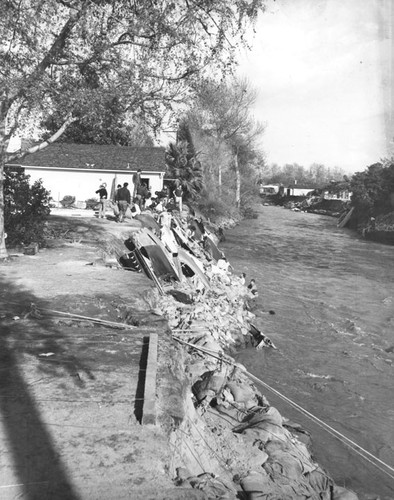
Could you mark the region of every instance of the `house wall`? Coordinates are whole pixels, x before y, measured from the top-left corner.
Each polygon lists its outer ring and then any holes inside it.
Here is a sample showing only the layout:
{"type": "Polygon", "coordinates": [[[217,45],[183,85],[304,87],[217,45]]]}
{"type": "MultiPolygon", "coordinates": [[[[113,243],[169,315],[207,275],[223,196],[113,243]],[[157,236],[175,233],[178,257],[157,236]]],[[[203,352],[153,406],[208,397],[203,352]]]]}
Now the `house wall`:
{"type": "Polygon", "coordinates": [[[330,200],[334,200],[349,201],[351,198],[352,193],[348,191],[341,191],[343,192],[335,193],[324,192],[324,199],[330,200]]]}
{"type": "MultiPolygon", "coordinates": [[[[52,198],[56,201],[60,201],[66,196],[70,195],[75,197],[77,201],[85,201],[91,198],[98,198],[95,192],[104,181],[107,185],[107,189],[110,196],[112,184],[115,180],[115,189],[117,184],[123,185],[124,182],[128,182],[131,193],[133,189],[133,180],[132,182],[133,171],[127,172],[123,171],[113,172],[102,170],[92,170],[86,171],[78,170],[48,169],[32,167],[25,167],[25,173],[31,177],[31,182],[42,179],[44,187],[51,192],[52,198]]],[[[157,172],[142,173],[142,178],[147,178],[153,194],[157,191],[161,191],[163,187],[163,173],[157,172]]]]}
{"type": "Polygon", "coordinates": [[[302,189],[304,188],[288,188],[287,191],[287,195],[290,196],[306,196],[314,190],[309,188],[302,189]]]}

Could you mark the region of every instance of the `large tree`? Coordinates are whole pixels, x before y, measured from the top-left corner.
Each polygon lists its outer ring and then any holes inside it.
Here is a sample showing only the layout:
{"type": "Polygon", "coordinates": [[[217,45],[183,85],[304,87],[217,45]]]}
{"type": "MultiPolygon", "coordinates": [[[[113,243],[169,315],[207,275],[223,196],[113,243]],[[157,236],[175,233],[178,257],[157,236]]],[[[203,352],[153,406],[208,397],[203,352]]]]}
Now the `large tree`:
{"type": "Polygon", "coordinates": [[[247,25],[263,8],[263,0],[116,0],[2,0],[0,8],[0,246],[0,258],[7,255],[4,242],[4,224],[3,175],[8,143],[11,136],[25,127],[33,128],[55,112],[63,125],[39,147],[45,147],[59,137],[74,120],[87,120],[104,109],[114,97],[125,112],[130,112],[158,129],[166,112],[187,96],[189,85],[208,73],[219,74],[229,70],[234,63],[237,44],[244,41],[243,37],[247,25]]]}
{"type": "MultiPolygon", "coordinates": [[[[253,118],[251,112],[257,96],[257,92],[246,79],[238,79],[233,78],[217,83],[211,80],[205,81],[199,86],[196,103],[189,115],[191,122],[208,138],[213,138],[219,149],[219,145],[225,145],[227,150],[227,166],[233,168],[235,181],[235,203],[238,208],[241,202],[241,169],[243,164],[247,165],[257,152],[259,140],[264,130],[264,126],[253,118]]],[[[221,196],[222,176],[225,163],[216,158],[219,192],[221,196]]]]}
{"type": "Polygon", "coordinates": [[[388,159],[380,163],[375,163],[362,172],[356,172],[352,177],[350,181],[350,188],[352,192],[352,204],[355,208],[355,213],[352,221],[364,222],[371,216],[375,217],[392,211],[394,207],[394,201],[393,197],[394,189],[394,163],[393,159],[388,159]]]}
{"type": "MultiPolygon", "coordinates": [[[[64,133],[59,139],[59,141],[70,143],[89,144],[110,144],[135,147],[150,146],[154,145],[153,133],[141,117],[137,118],[133,117],[131,113],[125,113],[117,98],[110,99],[105,107],[100,109],[95,116],[86,115],[81,119],[75,121],[69,125],[64,133]]],[[[44,137],[49,137],[58,130],[61,125],[61,115],[57,114],[52,114],[41,126],[48,131],[44,137]]]]}
{"type": "Polygon", "coordinates": [[[196,200],[199,196],[204,186],[202,172],[201,162],[199,161],[198,154],[195,149],[189,126],[187,120],[184,118],[179,121],[177,133],[176,142],[170,142],[166,150],[165,157],[168,176],[180,184],[184,193],[185,200],[196,200]]]}

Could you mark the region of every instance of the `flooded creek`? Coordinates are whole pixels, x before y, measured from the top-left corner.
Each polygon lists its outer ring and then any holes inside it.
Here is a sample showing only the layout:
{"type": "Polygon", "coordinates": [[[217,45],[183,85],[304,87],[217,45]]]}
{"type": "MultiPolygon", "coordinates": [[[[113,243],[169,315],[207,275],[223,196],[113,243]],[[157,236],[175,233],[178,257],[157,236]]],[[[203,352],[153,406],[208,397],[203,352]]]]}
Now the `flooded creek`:
{"type": "MultiPolygon", "coordinates": [[[[220,244],[237,273],[245,272],[248,280],[255,277],[259,292],[254,312],[257,316],[256,323],[272,340],[279,349],[244,350],[236,357],[252,373],[394,469],[394,247],[366,241],[347,229],[337,229],[335,218],[291,211],[278,207],[265,207],[261,206],[258,219],[244,221],[235,228],[226,232],[226,241],[220,244]]],[[[337,484],[356,491],[360,499],[375,498],[380,495],[381,500],[394,498],[394,473],[383,466],[376,467],[311,420],[265,389],[261,389],[271,403],[285,416],[300,424],[312,434],[314,455],[317,461],[327,469],[337,484]]]]}

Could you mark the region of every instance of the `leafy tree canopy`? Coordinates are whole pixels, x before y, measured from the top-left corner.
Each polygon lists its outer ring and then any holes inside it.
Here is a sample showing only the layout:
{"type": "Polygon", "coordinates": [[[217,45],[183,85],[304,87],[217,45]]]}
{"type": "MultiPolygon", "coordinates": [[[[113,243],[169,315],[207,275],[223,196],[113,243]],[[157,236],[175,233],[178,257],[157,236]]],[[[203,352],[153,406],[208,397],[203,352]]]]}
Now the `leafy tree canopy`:
{"type": "MultiPolygon", "coordinates": [[[[116,99],[112,99],[95,117],[89,117],[71,123],[59,139],[59,142],[63,142],[85,144],[113,144],[123,146],[132,146],[136,147],[149,146],[154,146],[154,141],[152,135],[145,123],[140,119],[134,119],[128,116],[123,111],[117,104],[116,99]]],[[[47,119],[42,126],[49,132],[42,138],[46,139],[56,132],[61,126],[61,118],[58,114],[54,114],[47,119]]]]}
{"type": "Polygon", "coordinates": [[[328,186],[331,182],[333,180],[337,182],[343,181],[343,172],[339,167],[331,168],[321,164],[315,163],[309,167],[305,167],[296,163],[281,165],[275,164],[264,165],[262,169],[260,183],[269,184],[280,184],[289,185],[297,181],[298,184],[304,184],[318,188],[322,188],[328,186]]]}
{"type": "Polygon", "coordinates": [[[259,141],[264,130],[263,124],[256,122],[251,114],[251,110],[257,96],[257,92],[246,79],[229,78],[218,83],[212,80],[204,80],[198,87],[194,104],[187,116],[201,139],[203,154],[207,157],[209,153],[208,149],[217,151],[208,170],[208,175],[212,180],[212,170],[217,170],[216,181],[219,196],[223,195],[222,183],[228,180],[230,189],[234,189],[232,179],[235,179],[235,205],[240,208],[242,191],[242,178],[250,176],[250,166],[257,166],[256,171],[260,169],[255,161],[258,156],[261,158],[259,141]],[[230,170],[230,175],[223,175],[230,170]]]}
{"type": "Polygon", "coordinates": [[[218,75],[229,70],[234,63],[237,42],[243,41],[243,33],[248,22],[254,20],[263,7],[262,0],[215,0],[160,0],[24,0],[20,2],[4,0],[0,25],[2,44],[0,48],[0,81],[2,92],[2,113],[8,112],[8,126],[19,126],[22,116],[30,118],[33,110],[40,115],[48,110],[60,112],[64,119],[70,114],[81,120],[89,119],[115,98],[124,111],[132,111],[134,115],[142,117],[156,127],[160,126],[165,110],[185,98],[189,83],[195,83],[203,74],[214,73],[218,75]]]}

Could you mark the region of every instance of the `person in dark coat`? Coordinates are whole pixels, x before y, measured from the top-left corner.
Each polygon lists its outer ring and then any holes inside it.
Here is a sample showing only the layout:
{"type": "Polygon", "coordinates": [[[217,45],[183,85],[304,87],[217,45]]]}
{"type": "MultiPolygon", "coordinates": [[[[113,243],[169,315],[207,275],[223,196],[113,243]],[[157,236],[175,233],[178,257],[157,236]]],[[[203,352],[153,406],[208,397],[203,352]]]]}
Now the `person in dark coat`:
{"type": "Polygon", "coordinates": [[[122,188],[118,189],[115,196],[115,202],[117,202],[119,210],[119,216],[118,221],[121,222],[124,220],[127,208],[131,202],[131,194],[128,188],[128,182],[124,183],[122,188]]]}
{"type": "Polygon", "coordinates": [[[142,211],[143,209],[144,211],[146,200],[150,197],[150,193],[145,183],[142,183],[139,187],[137,191],[136,200],[137,198],[137,203],[142,211]]]}
{"type": "Polygon", "coordinates": [[[108,193],[106,189],[106,183],[103,183],[95,193],[98,194],[100,199],[99,208],[98,218],[105,218],[105,216],[107,204],[108,193]]]}
{"type": "Polygon", "coordinates": [[[136,197],[138,190],[141,184],[141,174],[142,170],[140,169],[138,169],[136,173],[133,176],[133,199],[136,197]]]}

